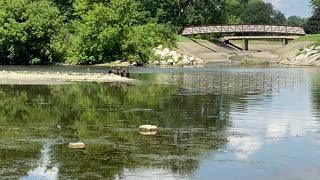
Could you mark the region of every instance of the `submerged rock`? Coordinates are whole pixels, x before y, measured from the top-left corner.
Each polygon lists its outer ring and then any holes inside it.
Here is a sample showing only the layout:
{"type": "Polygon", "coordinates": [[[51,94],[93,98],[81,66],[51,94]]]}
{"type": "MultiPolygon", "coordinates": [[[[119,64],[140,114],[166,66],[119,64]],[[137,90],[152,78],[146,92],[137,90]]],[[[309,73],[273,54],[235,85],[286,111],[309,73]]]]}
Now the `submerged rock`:
{"type": "Polygon", "coordinates": [[[157,126],[153,125],[142,125],[140,126],[139,127],[139,131],[145,131],[143,132],[150,131],[157,131],[157,126]]]}
{"type": "Polygon", "coordinates": [[[138,132],[142,135],[148,135],[146,136],[150,135],[154,135],[158,132],[156,131],[140,131],[138,132]]]}
{"type": "Polygon", "coordinates": [[[82,142],[78,142],[74,143],[69,143],[68,147],[72,149],[81,149],[85,148],[86,145],[82,142]]]}

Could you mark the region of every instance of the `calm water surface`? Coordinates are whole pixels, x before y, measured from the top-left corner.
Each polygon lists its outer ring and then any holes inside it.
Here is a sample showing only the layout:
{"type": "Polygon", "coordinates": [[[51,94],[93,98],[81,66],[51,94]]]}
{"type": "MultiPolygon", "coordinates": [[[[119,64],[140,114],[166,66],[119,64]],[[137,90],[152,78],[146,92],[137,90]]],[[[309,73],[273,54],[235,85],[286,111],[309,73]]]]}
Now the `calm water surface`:
{"type": "MultiPolygon", "coordinates": [[[[258,68],[253,67],[247,68],[209,65],[201,68],[131,68],[133,78],[142,80],[141,84],[97,83],[82,83],[66,85],[0,85],[0,179],[20,179],[24,180],[37,179],[205,179],[318,179],[320,175],[320,68],[290,68],[280,67],[258,68]],[[156,135],[146,136],[139,133],[138,127],[143,124],[154,124],[160,127],[156,135]],[[86,143],[86,149],[69,149],[67,143],[79,141],[86,143]]],[[[102,73],[107,71],[102,67],[31,67],[38,71],[69,71],[102,73]]],[[[0,70],[22,70],[27,67],[2,66],[0,70]]]]}

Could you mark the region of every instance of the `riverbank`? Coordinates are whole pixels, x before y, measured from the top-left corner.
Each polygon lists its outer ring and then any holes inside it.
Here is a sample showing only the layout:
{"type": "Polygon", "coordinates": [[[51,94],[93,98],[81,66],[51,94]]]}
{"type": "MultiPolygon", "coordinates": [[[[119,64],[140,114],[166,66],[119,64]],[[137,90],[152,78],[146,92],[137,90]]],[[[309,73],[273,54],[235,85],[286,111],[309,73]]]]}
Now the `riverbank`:
{"type": "MultiPolygon", "coordinates": [[[[307,40],[301,41],[295,41],[291,42],[287,45],[283,46],[281,42],[275,41],[252,41],[249,46],[249,51],[243,51],[220,42],[215,42],[203,40],[193,40],[180,42],[178,43],[179,51],[203,59],[205,63],[212,62],[227,62],[232,61],[241,63],[244,59],[249,60],[256,63],[263,62],[267,62],[271,64],[301,65],[306,65],[319,66],[320,64],[316,62],[317,57],[313,53],[315,61],[310,61],[309,55],[313,48],[312,46],[316,42],[307,40]]],[[[231,42],[236,46],[240,47],[242,46],[240,41],[231,42]]]]}
{"type": "Polygon", "coordinates": [[[0,71],[0,84],[45,84],[49,85],[64,84],[68,84],[76,82],[116,82],[133,83],[137,81],[129,78],[128,78],[110,74],[96,73],[78,73],[64,72],[66,73],[58,72],[46,72],[24,71],[6,71],[2,70],[4,71],[0,71]]]}

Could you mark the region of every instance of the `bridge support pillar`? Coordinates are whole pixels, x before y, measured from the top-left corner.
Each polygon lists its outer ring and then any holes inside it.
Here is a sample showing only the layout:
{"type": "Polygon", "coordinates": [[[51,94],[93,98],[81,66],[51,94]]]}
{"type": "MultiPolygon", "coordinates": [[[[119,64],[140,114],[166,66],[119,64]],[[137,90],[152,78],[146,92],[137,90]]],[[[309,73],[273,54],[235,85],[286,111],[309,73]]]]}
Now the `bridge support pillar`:
{"type": "Polygon", "coordinates": [[[242,50],[244,51],[248,51],[248,47],[249,43],[248,45],[248,39],[243,39],[242,42],[242,50]]]}
{"type": "Polygon", "coordinates": [[[283,45],[287,45],[288,43],[288,39],[282,39],[283,43],[283,45]]]}

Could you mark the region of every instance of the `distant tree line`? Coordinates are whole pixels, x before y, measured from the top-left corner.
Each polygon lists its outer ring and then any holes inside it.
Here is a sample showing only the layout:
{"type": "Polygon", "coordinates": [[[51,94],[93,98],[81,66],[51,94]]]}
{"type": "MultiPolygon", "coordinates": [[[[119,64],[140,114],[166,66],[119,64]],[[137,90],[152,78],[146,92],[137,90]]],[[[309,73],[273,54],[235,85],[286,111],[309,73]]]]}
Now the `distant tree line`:
{"type": "Polygon", "coordinates": [[[310,34],[313,34],[320,33],[320,0],[310,0],[311,5],[313,9],[313,15],[309,18],[308,18],[306,22],[303,26],[306,32],[310,34]]]}
{"type": "MultiPolygon", "coordinates": [[[[283,13],[274,9],[272,5],[261,0],[0,0],[0,64],[43,64],[53,62],[62,62],[78,64],[90,64],[103,63],[118,60],[124,60],[135,61],[142,64],[147,62],[152,56],[152,49],[161,44],[166,47],[174,47],[176,42],[175,35],[182,27],[190,25],[213,24],[279,24],[300,25],[304,24],[305,19],[294,16],[286,19],[283,13]]],[[[318,11],[317,0],[313,1],[315,16],[318,11]]],[[[313,15],[308,21],[312,21],[313,15]]]]}

